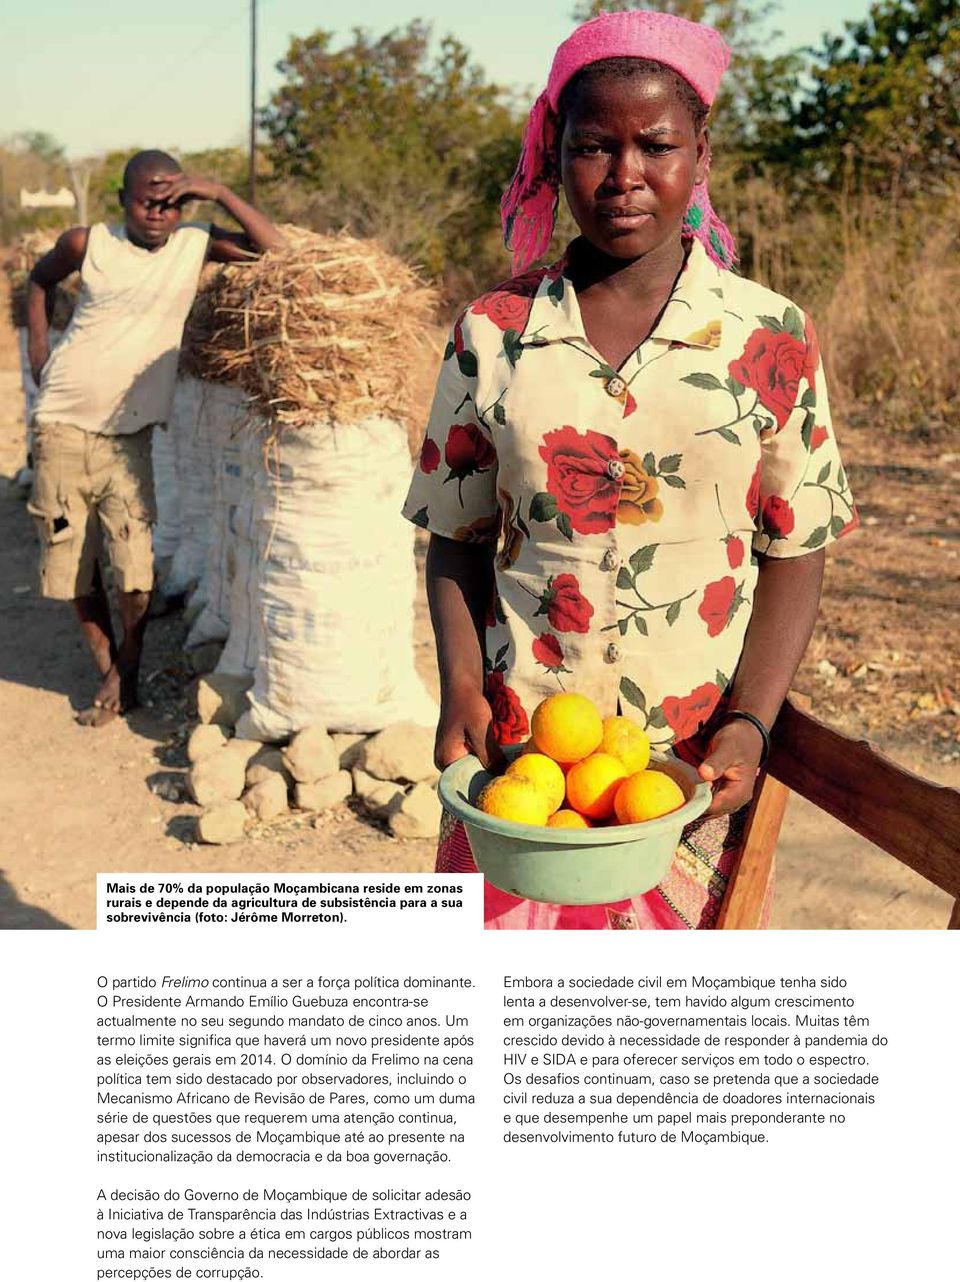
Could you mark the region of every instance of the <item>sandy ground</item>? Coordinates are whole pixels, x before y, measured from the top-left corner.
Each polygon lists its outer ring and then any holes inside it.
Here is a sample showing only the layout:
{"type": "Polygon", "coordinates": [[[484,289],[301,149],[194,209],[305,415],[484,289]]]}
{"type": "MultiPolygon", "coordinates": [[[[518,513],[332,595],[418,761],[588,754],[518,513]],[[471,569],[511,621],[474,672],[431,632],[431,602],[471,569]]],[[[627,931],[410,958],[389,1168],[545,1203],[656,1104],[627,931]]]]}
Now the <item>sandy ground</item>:
{"type": "MultiPolygon", "coordinates": [[[[183,740],[188,727],[191,677],[181,646],[184,628],[178,615],[155,621],[149,631],[143,672],[146,706],[96,733],[76,726],[72,714],[88,703],[94,688],[89,662],[69,606],[40,600],[35,589],[35,535],[21,496],[9,482],[24,460],[22,405],[13,333],[4,318],[0,331],[0,711],[4,765],[0,777],[0,928],[91,928],[95,923],[96,872],[428,871],[432,866],[432,842],[398,842],[360,813],[346,807],[320,816],[297,815],[251,832],[241,844],[222,848],[200,846],[191,841],[197,808],[161,795],[178,791],[185,763],[183,740]]],[[[778,853],[778,895],[773,924],[780,928],[933,928],[945,925],[951,906],[946,896],[797,797],[792,799],[778,853]]],[[[947,783],[960,783],[955,754],[941,752],[942,739],[913,733],[883,744],[902,764],[947,783]]],[[[433,688],[437,688],[422,589],[418,601],[417,664],[433,688]]],[[[850,641],[842,628],[817,637],[810,663],[850,641]]],[[[853,557],[833,579],[851,587],[863,573],[853,557]]],[[[808,663],[808,688],[825,679],[808,663]]],[[[922,668],[913,684],[922,689],[929,672],[922,668]]],[[[949,672],[950,663],[939,647],[937,662],[949,672]]],[[[835,687],[832,693],[843,706],[849,703],[835,687]]],[[[826,681],[843,683],[843,668],[837,674],[826,681]]],[[[845,599],[832,587],[838,610],[845,599]]]]}

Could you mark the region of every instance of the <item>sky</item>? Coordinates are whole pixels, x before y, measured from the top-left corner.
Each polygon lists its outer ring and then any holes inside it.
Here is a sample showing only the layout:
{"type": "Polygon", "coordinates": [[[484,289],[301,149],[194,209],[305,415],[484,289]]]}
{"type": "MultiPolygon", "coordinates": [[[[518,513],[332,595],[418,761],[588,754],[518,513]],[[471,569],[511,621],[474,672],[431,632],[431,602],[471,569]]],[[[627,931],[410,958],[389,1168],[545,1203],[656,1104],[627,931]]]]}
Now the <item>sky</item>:
{"type": "MultiPolygon", "coordinates": [[[[0,19],[3,74],[0,78],[0,140],[21,131],[38,130],[54,135],[73,159],[136,146],[157,146],[185,151],[245,143],[249,116],[250,0],[168,0],[161,6],[136,6],[129,0],[25,0],[0,19]]],[[[263,104],[280,79],[275,69],[293,34],[303,36],[321,27],[346,37],[357,24],[378,35],[418,17],[432,23],[436,35],[450,31],[467,46],[492,80],[534,94],[542,87],[555,46],[572,30],[575,0],[490,0],[455,6],[441,0],[367,0],[361,5],[335,0],[258,0],[258,103],[263,104]]],[[[782,0],[770,24],[772,50],[819,44],[822,32],[841,33],[843,21],[864,17],[870,0],[782,0]]]]}

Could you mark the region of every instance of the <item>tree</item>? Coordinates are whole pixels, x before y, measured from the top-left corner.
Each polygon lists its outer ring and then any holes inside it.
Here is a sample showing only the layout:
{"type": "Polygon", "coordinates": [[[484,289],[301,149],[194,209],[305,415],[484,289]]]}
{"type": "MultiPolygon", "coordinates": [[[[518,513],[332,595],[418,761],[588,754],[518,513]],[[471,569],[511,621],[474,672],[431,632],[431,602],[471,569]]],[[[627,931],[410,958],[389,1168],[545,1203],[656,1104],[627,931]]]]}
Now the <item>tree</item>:
{"type": "Polygon", "coordinates": [[[632,0],[585,0],[574,11],[575,20],[582,21],[603,12],[616,12],[637,9],[653,10],[678,16],[696,22],[705,22],[719,30],[732,45],[748,43],[755,40],[755,30],[777,7],[775,0],[764,0],[760,4],[745,0],[651,0],[647,3],[637,3],[632,0]]]}
{"type": "Polygon", "coordinates": [[[63,224],[65,210],[22,210],[19,203],[19,192],[22,187],[33,190],[44,188],[56,189],[68,180],[62,146],[49,134],[37,131],[28,131],[9,136],[0,142],[0,241],[7,241],[23,231],[37,227],[57,227],[63,224]]]}
{"type": "Polygon", "coordinates": [[[859,164],[861,178],[869,188],[883,193],[943,189],[944,181],[960,172],[960,0],[880,0],[862,21],[847,23],[844,37],[827,37],[814,56],[810,87],[796,106],[792,120],[802,161],[818,180],[838,185],[852,160],[859,164]]]}
{"type": "Polygon", "coordinates": [[[520,126],[502,88],[488,82],[463,45],[449,35],[441,39],[435,55],[431,53],[431,27],[416,21],[378,37],[356,28],[351,44],[335,51],[332,32],[320,31],[294,41],[279,68],[285,79],[262,114],[261,123],[270,141],[269,155],[277,180],[286,180],[289,208],[322,229],[346,228],[358,235],[375,237],[388,248],[439,275],[446,267],[468,264],[495,224],[495,204],[511,173],[519,142],[520,126]]]}
{"type": "Polygon", "coordinates": [[[42,131],[24,131],[15,136],[15,142],[23,151],[36,157],[41,161],[50,166],[58,166],[64,164],[65,154],[63,146],[49,133],[42,131]]]}

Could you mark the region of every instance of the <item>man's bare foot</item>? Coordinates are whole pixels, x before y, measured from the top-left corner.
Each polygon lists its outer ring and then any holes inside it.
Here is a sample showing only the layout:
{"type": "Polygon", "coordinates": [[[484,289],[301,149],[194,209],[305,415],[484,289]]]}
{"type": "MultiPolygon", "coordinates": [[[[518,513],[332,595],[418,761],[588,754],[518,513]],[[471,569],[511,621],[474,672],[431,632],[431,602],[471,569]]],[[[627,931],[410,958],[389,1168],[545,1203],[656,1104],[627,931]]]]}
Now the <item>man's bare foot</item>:
{"type": "Polygon", "coordinates": [[[132,708],[137,706],[136,674],[124,677],[115,664],[108,671],[91,707],[80,712],[76,718],[77,723],[88,728],[99,728],[107,724],[119,715],[123,715],[132,708]]]}
{"type": "Polygon", "coordinates": [[[116,645],[112,628],[109,606],[98,569],[95,575],[93,590],[89,596],[76,599],[75,604],[87,641],[102,678],[102,684],[90,707],[77,714],[76,721],[86,727],[99,728],[138,705],[137,688],[143,641],[151,598],[150,591],[120,592],[118,601],[124,630],[122,644],[116,645]]]}

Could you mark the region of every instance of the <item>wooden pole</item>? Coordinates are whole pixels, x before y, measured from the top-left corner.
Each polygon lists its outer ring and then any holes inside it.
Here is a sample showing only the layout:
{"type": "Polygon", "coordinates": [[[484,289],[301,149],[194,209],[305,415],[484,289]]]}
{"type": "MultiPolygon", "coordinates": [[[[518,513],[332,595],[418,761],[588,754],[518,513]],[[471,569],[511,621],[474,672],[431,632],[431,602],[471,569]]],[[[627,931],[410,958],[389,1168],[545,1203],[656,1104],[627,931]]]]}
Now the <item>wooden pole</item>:
{"type": "Polygon", "coordinates": [[[249,199],[251,204],[255,203],[256,197],[256,80],[257,58],[257,0],[250,0],[250,112],[249,135],[249,199]]]}
{"type": "Polygon", "coordinates": [[[88,223],[89,186],[94,163],[90,161],[71,162],[68,168],[71,187],[76,201],[77,217],[78,224],[85,227],[88,223]]]}

